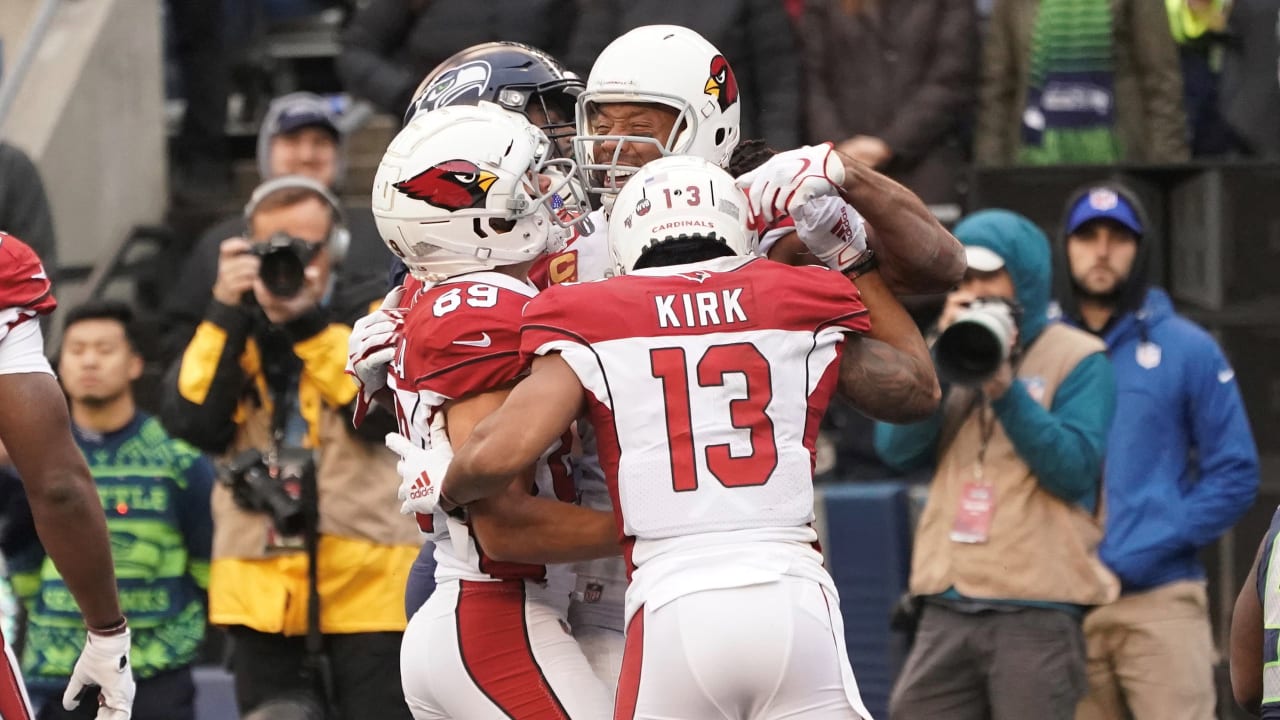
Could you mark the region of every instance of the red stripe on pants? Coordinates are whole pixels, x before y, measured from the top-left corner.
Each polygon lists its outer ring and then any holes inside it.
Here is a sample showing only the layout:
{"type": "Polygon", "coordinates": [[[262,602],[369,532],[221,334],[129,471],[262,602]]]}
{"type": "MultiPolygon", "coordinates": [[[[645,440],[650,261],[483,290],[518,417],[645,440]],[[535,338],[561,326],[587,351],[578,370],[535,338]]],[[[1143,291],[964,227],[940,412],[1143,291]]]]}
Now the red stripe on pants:
{"type": "Polygon", "coordinates": [[[456,611],[457,633],[460,654],[463,664],[474,683],[495,705],[510,717],[522,720],[571,720],[545,677],[532,652],[525,618],[525,590],[523,581],[509,580],[497,582],[461,581],[456,611]]]}
{"type": "Polygon", "coordinates": [[[626,630],[624,650],[615,700],[614,720],[633,720],[637,705],[643,655],[644,606],[640,606],[634,614],[626,630]]]}
{"type": "MultiPolygon", "coordinates": [[[[0,717],[4,720],[32,720],[33,716],[24,698],[22,682],[17,670],[9,660],[10,654],[6,651],[0,669],[0,717]]],[[[0,631],[0,647],[4,646],[4,637],[0,631]]],[[[56,698],[55,702],[60,702],[60,698],[56,698]]]]}

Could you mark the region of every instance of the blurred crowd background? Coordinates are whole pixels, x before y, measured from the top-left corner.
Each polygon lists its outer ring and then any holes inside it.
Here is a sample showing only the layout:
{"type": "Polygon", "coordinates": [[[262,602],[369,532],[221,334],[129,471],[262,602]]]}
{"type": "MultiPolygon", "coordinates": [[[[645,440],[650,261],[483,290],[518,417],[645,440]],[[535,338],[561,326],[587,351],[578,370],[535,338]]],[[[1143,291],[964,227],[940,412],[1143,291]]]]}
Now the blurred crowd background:
{"type": "MultiPolygon", "coordinates": [[[[618,35],[642,24],[671,23],[692,27],[721,49],[735,70],[743,99],[743,135],[781,149],[827,141],[914,189],[945,224],[984,207],[1020,211],[1053,237],[1061,232],[1063,201],[1081,183],[1117,179],[1138,193],[1149,214],[1153,282],[1167,288],[1180,310],[1212,332],[1235,366],[1262,461],[1259,499],[1234,530],[1205,550],[1216,641],[1224,648],[1230,606],[1280,495],[1280,283],[1280,20],[1280,0],[1099,0],[1097,17],[1072,18],[1068,33],[1037,20],[1035,0],[347,0],[6,0],[0,4],[0,228],[26,240],[43,256],[65,308],[96,297],[131,305],[143,366],[134,387],[140,409],[156,410],[162,372],[186,345],[211,296],[219,242],[244,231],[243,204],[259,181],[288,172],[308,175],[332,188],[346,208],[352,243],[342,272],[374,283],[386,277],[388,258],[368,211],[372,175],[418,83],[438,63],[466,46],[490,40],[516,40],[547,50],[585,78],[597,53],[618,35]],[[1045,74],[1063,70],[1106,73],[1114,85],[1114,117],[1104,126],[1080,130],[1030,116],[1045,74]],[[1093,53],[1072,54],[1073,32],[1109,34],[1112,44],[1093,53]],[[1028,132],[1045,134],[1032,152],[1023,141],[1028,132]]],[[[856,574],[868,597],[845,597],[851,654],[875,661],[856,670],[869,698],[891,683],[905,649],[883,619],[906,582],[912,521],[927,474],[897,478],[874,454],[869,421],[837,405],[826,420],[820,479],[828,483],[826,529],[842,541],[886,548],[869,567],[833,548],[833,572],[856,574]]],[[[940,308],[940,298],[914,298],[910,307],[925,326],[940,308]]],[[[1222,717],[1233,717],[1229,691],[1219,690],[1222,717]]],[[[60,342],[55,318],[49,346],[60,342]]],[[[203,657],[217,663],[216,646],[203,657]]]]}

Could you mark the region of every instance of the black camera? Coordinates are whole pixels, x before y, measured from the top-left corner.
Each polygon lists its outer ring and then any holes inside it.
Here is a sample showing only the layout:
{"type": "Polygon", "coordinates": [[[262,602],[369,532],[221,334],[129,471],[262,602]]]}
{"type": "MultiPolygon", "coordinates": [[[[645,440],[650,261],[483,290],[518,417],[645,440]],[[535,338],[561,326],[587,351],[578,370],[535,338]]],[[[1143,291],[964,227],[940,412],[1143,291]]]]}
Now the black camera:
{"type": "Polygon", "coordinates": [[[305,530],[308,514],[303,502],[304,488],[315,483],[315,464],[312,451],[302,448],[288,447],[267,455],[256,449],[245,450],[234,457],[221,471],[219,481],[229,487],[237,504],[245,510],[267,514],[278,532],[285,536],[298,536],[305,530]]]}
{"type": "Polygon", "coordinates": [[[1004,361],[1010,357],[1017,334],[1021,308],[1015,301],[1000,297],[976,298],[938,338],[934,345],[933,352],[938,376],[943,381],[972,386],[981,385],[995,373],[1004,361]]]}
{"type": "Polygon", "coordinates": [[[259,275],[268,291],[279,297],[288,298],[297,295],[303,286],[305,268],[320,250],[323,244],[309,241],[281,232],[274,234],[264,242],[253,244],[249,252],[261,258],[259,275]]]}

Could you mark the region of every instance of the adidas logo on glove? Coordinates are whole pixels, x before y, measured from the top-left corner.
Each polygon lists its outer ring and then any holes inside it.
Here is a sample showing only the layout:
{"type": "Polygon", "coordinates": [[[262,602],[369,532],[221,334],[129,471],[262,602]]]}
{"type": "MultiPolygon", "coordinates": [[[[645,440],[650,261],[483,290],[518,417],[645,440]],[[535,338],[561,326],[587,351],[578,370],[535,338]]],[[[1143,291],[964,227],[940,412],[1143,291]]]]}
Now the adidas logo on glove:
{"type": "Polygon", "coordinates": [[[413,500],[417,500],[430,497],[435,494],[436,489],[425,471],[417,479],[414,484],[409,493],[409,499],[413,500]]]}

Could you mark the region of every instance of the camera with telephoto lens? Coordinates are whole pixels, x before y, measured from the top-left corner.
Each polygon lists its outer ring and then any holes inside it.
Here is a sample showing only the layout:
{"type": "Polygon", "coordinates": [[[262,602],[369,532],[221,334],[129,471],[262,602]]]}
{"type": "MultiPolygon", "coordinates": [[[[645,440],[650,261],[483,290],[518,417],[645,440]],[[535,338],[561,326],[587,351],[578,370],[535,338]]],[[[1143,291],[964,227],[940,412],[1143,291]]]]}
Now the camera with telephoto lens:
{"type": "Polygon", "coordinates": [[[298,536],[306,529],[307,513],[303,503],[303,488],[315,482],[315,465],[312,451],[304,448],[287,447],[265,455],[260,450],[250,449],[237,454],[221,471],[219,481],[229,487],[238,506],[247,511],[263,513],[270,517],[276,530],[283,536],[298,536]]]}
{"type": "Polygon", "coordinates": [[[936,369],[940,380],[961,385],[980,385],[990,378],[1009,357],[1018,331],[1018,319],[1021,313],[1020,307],[1010,299],[1001,297],[984,297],[973,300],[940,335],[934,345],[933,351],[936,369]]]}
{"type": "Polygon", "coordinates": [[[315,243],[283,233],[275,233],[264,242],[253,244],[249,252],[261,258],[259,275],[267,290],[278,297],[288,298],[296,296],[303,286],[305,268],[319,251],[323,243],[315,243]]]}

